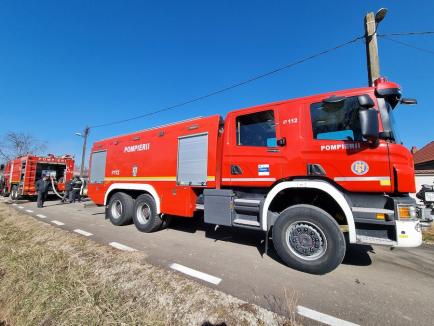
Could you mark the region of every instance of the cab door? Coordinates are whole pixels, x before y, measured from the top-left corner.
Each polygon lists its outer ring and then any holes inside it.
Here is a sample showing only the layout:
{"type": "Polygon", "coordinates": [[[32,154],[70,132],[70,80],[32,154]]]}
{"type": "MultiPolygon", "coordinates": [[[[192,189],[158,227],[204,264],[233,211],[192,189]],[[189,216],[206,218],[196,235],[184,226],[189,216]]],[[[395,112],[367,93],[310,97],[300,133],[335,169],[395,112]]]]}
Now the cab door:
{"type": "Polygon", "coordinates": [[[277,146],[278,141],[281,137],[278,121],[278,109],[266,107],[268,108],[259,108],[231,113],[227,117],[225,125],[225,141],[223,153],[222,170],[222,185],[248,187],[264,187],[269,186],[281,177],[284,160],[282,153],[282,147],[277,146]]]}
{"type": "Polygon", "coordinates": [[[306,128],[304,134],[305,139],[302,151],[302,156],[309,171],[309,166],[315,166],[317,173],[337,183],[348,191],[359,192],[388,192],[392,191],[387,143],[381,140],[376,144],[371,144],[362,137],[360,123],[358,116],[358,103],[357,96],[352,96],[346,98],[342,107],[336,110],[327,109],[322,102],[310,103],[306,105],[305,112],[310,112],[310,128],[306,128]]]}

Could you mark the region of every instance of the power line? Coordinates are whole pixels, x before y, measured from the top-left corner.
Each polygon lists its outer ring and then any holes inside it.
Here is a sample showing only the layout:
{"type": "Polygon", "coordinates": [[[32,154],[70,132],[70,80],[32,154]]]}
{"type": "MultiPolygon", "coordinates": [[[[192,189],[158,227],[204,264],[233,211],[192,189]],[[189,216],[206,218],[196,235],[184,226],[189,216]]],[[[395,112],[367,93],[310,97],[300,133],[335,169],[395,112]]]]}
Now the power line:
{"type": "Polygon", "coordinates": [[[388,33],[378,34],[376,35],[380,37],[389,36],[408,36],[425,35],[429,35],[434,34],[434,31],[423,31],[419,32],[402,32],[388,33]]]}
{"type": "Polygon", "coordinates": [[[410,48],[412,48],[426,53],[433,54],[434,56],[434,50],[431,50],[418,47],[411,44],[394,39],[386,36],[382,36],[382,38],[407,47],[410,48]]]}
{"type": "Polygon", "coordinates": [[[213,91],[204,95],[187,100],[174,105],[163,108],[144,114],[128,118],[97,125],[91,126],[89,128],[97,128],[109,126],[126,122],[147,117],[163,112],[167,111],[196,102],[215,95],[222,93],[241,86],[245,85],[254,81],[264,78],[284,70],[295,66],[318,57],[339,49],[346,46],[365,38],[364,34],[363,36],[359,36],[333,47],[316,53],[286,65],[277,68],[265,73],[255,76],[251,78],[229,86],[213,91]]]}

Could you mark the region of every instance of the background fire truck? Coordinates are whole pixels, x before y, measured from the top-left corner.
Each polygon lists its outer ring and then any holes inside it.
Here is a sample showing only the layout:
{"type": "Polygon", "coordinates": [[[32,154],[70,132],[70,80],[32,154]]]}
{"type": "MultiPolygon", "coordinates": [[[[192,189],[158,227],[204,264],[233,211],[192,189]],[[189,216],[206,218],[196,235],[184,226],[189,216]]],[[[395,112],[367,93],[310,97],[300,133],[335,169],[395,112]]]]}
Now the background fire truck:
{"type": "Polygon", "coordinates": [[[73,178],[74,161],[73,157],[69,155],[57,156],[50,154],[44,157],[36,156],[30,154],[24,156],[18,157],[6,163],[3,167],[3,184],[0,188],[0,194],[3,196],[11,196],[11,199],[15,200],[25,196],[33,196],[37,195],[35,187],[35,183],[45,174],[53,178],[54,184],[58,192],[63,192],[65,189],[65,182],[73,178]]]}
{"type": "Polygon", "coordinates": [[[407,193],[415,191],[413,160],[409,151],[397,141],[392,111],[399,103],[414,104],[411,99],[402,99],[399,85],[379,78],[373,87],[353,89],[273,103],[230,112],[224,120],[218,115],[185,121],[98,141],[92,146],[88,195],[97,205],[106,205],[106,215],[114,225],[123,225],[133,220],[139,231],[150,232],[160,229],[167,215],[190,217],[203,211],[205,223],[263,231],[266,235],[266,244],[270,235],[277,253],[287,265],[306,272],[319,274],[331,271],[341,263],[344,257],[347,243],[361,243],[408,247],[418,246],[422,243],[421,223],[417,218],[415,202],[407,193]]]}

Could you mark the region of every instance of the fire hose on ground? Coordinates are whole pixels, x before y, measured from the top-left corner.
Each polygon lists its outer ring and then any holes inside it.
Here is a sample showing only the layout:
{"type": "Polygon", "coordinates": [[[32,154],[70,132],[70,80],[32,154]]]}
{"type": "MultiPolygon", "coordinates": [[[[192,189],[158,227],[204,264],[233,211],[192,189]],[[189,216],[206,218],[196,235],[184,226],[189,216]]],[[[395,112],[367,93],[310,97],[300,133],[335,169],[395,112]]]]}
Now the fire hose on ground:
{"type": "Polygon", "coordinates": [[[63,200],[63,196],[60,195],[57,191],[55,186],[53,177],[50,178],[51,182],[53,191],[59,198],[63,200]]]}
{"type": "MultiPolygon", "coordinates": [[[[60,195],[57,191],[55,186],[53,177],[50,178],[53,191],[62,201],[64,198],[64,197],[60,195]]],[[[86,188],[82,185],[80,189],[80,193],[81,195],[85,195],[85,189],[83,188],[86,188]]]]}

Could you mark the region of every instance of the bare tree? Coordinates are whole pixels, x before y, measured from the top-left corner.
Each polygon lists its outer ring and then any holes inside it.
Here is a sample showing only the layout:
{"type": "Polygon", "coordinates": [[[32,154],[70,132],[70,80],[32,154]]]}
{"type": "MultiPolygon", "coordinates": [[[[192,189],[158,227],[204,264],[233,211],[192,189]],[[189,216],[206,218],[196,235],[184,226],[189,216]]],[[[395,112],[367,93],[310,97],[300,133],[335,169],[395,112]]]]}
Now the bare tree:
{"type": "Polygon", "coordinates": [[[0,141],[0,161],[8,161],[16,157],[28,154],[32,154],[37,155],[46,150],[46,143],[37,139],[31,135],[27,133],[17,132],[10,131],[4,135],[0,141]]]}

